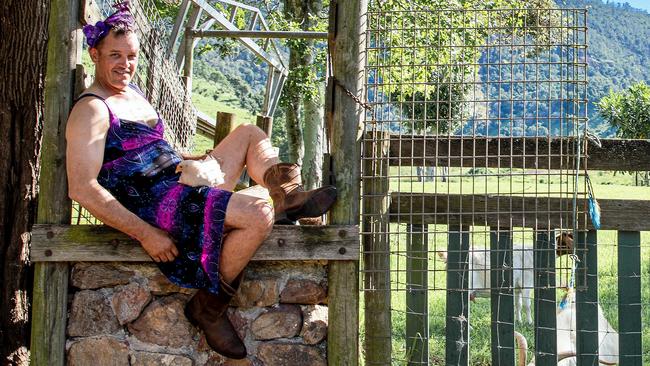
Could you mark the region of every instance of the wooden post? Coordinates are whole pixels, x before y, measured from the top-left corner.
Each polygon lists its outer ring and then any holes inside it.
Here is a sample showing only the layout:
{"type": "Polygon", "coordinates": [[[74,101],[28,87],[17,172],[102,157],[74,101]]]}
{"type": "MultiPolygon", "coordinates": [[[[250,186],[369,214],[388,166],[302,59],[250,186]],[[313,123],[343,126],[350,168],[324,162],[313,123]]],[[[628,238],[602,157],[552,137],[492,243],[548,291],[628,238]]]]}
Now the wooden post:
{"type": "MultiPolygon", "coordinates": [[[[48,58],[45,88],[45,108],[41,160],[40,186],[37,223],[69,224],[71,219],[71,202],[68,197],[65,161],[65,128],[71,106],[74,99],[75,75],[76,65],[81,63],[82,36],[78,26],[80,5],[79,0],[52,0],[49,24],[48,58]]],[[[33,365],[47,365],[58,366],[65,364],[65,332],[67,313],[68,266],[66,263],[54,264],[39,263],[35,265],[32,311],[31,358],[33,365]]]]}
{"type": "MultiPolygon", "coordinates": [[[[619,338],[620,366],[642,366],[642,321],[641,314],[642,310],[641,287],[641,265],[640,232],[618,231],[618,273],[619,305],[618,311],[619,327],[619,338]]],[[[607,359],[605,354],[600,357],[607,359]]]]}
{"type": "Polygon", "coordinates": [[[579,232],[577,236],[577,241],[578,248],[585,248],[579,259],[577,273],[581,274],[586,273],[586,279],[585,288],[576,292],[576,328],[577,332],[576,337],[577,365],[599,365],[598,345],[599,341],[598,330],[598,271],[597,248],[597,232],[592,230],[588,232],[579,232]]]}
{"type": "Polygon", "coordinates": [[[217,112],[214,138],[213,139],[213,147],[215,147],[236,127],[235,120],[235,115],[231,113],[223,112],[217,112]]]}
{"type": "Polygon", "coordinates": [[[429,349],[428,341],[429,337],[428,312],[428,225],[416,224],[411,224],[407,230],[406,290],[406,347],[409,366],[429,364],[429,349]]]}
{"type": "Polygon", "coordinates": [[[469,280],[469,253],[470,249],[469,226],[449,226],[447,256],[447,285],[446,308],[446,365],[452,365],[469,366],[469,319],[470,315],[469,280]]]}
{"type": "Polygon", "coordinates": [[[257,116],[256,123],[257,127],[258,127],[264,131],[270,139],[272,136],[273,117],[263,116],[257,116]]]}
{"type": "Polygon", "coordinates": [[[362,238],[364,258],[364,322],[366,335],[364,344],[365,360],[368,365],[391,365],[391,314],[390,303],[391,299],[390,286],[390,244],[388,234],[389,227],[388,212],[389,204],[388,153],[389,133],[374,133],[371,138],[364,141],[364,158],[363,211],[363,232],[367,233],[362,238]]]}
{"type": "MultiPolygon", "coordinates": [[[[364,109],[345,93],[343,88],[360,97],[363,95],[365,54],[365,37],[367,0],[351,0],[340,2],[334,1],[330,3],[330,18],[329,37],[332,60],[333,76],[343,87],[336,87],[332,98],[326,108],[334,116],[331,134],[332,166],[338,192],[338,198],[329,215],[331,224],[359,224],[360,142],[364,109]]],[[[359,304],[359,261],[330,261],[328,275],[329,295],[328,364],[334,366],[358,366],[359,304]]]]}
{"type": "Polygon", "coordinates": [[[186,97],[188,101],[191,101],[192,86],[193,64],[193,38],[191,35],[191,27],[187,26],[185,33],[185,46],[184,50],[183,50],[185,54],[183,68],[183,74],[186,90],[186,97]]]}
{"type": "Polygon", "coordinates": [[[556,313],[557,309],[556,304],[555,274],[556,268],[556,255],[553,235],[547,231],[539,231],[535,233],[534,264],[535,331],[535,365],[540,366],[555,366],[557,363],[557,333],[556,326],[557,320],[556,313]]]}
{"type": "Polygon", "coordinates": [[[514,321],[514,298],[512,289],[513,283],[512,261],[513,255],[513,247],[510,228],[491,229],[490,238],[491,314],[491,337],[492,365],[509,366],[515,366],[514,321]]]}

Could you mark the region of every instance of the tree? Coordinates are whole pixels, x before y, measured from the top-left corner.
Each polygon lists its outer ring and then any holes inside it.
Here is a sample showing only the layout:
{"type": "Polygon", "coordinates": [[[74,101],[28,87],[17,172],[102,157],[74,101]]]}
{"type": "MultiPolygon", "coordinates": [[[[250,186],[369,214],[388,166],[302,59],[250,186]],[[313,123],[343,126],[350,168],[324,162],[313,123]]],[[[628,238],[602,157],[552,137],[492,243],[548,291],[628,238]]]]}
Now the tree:
{"type": "Polygon", "coordinates": [[[29,307],[31,295],[31,283],[28,263],[29,253],[29,234],[36,215],[42,131],[44,108],[44,82],[46,63],[50,1],[4,0],[0,6],[0,51],[3,56],[0,61],[0,149],[0,235],[0,309],[0,363],[14,365],[29,365],[28,337],[29,333],[29,307]]]}
{"type": "Polygon", "coordinates": [[[617,136],[624,138],[637,139],[650,139],[650,87],[642,81],[629,87],[626,91],[618,92],[610,91],[609,95],[602,98],[597,105],[600,114],[609,124],[617,129],[617,136]]]}

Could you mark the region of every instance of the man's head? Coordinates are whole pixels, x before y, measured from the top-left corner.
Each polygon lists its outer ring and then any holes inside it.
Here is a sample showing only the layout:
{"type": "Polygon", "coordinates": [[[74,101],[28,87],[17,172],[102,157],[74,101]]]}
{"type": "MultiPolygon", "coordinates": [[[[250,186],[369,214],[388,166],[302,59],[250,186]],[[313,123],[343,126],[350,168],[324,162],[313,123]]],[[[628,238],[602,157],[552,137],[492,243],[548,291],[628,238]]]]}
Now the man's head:
{"type": "Polygon", "coordinates": [[[139,42],[135,32],[135,22],[128,8],[128,2],[122,2],[115,6],[118,10],[103,21],[99,21],[93,25],[86,25],[83,30],[86,37],[91,58],[95,65],[95,78],[104,86],[111,89],[122,90],[128,86],[136,72],[139,42]]]}

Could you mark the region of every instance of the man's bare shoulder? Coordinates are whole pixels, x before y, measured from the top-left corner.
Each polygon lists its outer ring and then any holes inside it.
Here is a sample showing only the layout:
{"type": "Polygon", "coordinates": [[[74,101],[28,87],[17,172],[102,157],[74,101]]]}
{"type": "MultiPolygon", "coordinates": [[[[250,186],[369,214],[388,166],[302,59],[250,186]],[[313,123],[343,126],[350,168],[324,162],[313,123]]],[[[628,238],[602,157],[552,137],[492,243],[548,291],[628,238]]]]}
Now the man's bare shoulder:
{"type": "Polygon", "coordinates": [[[89,129],[104,131],[108,129],[110,115],[107,107],[103,101],[95,97],[84,97],[75,104],[70,114],[67,126],[69,132],[75,133],[80,129],[89,129]]]}

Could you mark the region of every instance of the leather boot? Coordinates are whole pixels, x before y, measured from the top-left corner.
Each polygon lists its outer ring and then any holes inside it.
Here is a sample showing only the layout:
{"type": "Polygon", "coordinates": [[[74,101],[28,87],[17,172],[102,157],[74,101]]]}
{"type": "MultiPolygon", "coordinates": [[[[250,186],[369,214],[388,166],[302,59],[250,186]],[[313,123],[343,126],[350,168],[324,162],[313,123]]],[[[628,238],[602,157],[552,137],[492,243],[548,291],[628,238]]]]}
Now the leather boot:
{"type": "Polygon", "coordinates": [[[326,212],[336,200],[337,192],[335,186],[326,186],[306,192],[302,184],[301,173],[299,166],[295,164],[285,163],[279,163],[267,169],[263,177],[264,183],[268,189],[274,205],[276,223],[286,223],[287,220],[294,221],[303,218],[320,216],[326,212]]]}
{"type": "Polygon", "coordinates": [[[200,289],[195,295],[187,304],[185,308],[185,314],[188,320],[194,325],[204,331],[205,337],[208,344],[213,350],[228,358],[237,359],[243,359],[247,355],[245,346],[231,323],[227,315],[228,304],[234,295],[241,281],[242,275],[240,274],[230,285],[221,280],[221,286],[220,291],[216,296],[204,289],[200,289]]]}

